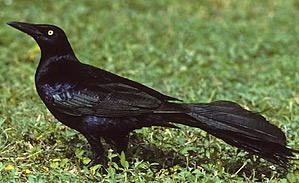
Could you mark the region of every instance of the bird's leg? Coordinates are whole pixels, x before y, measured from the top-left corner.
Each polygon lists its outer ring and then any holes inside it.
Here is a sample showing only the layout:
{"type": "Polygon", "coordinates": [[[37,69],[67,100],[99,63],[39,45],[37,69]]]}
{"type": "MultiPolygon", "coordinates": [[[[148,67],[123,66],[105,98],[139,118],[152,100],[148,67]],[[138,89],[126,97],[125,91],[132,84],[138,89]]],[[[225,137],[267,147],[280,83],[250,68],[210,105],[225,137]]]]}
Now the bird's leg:
{"type": "Polygon", "coordinates": [[[123,150],[125,152],[127,149],[128,143],[129,141],[128,134],[118,134],[118,135],[111,138],[110,138],[114,143],[118,153],[120,154],[123,150]]]}
{"type": "MultiPolygon", "coordinates": [[[[111,144],[115,147],[116,147],[117,152],[120,156],[122,151],[126,153],[126,157],[129,156],[127,150],[126,152],[127,148],[129,139],[127,134],[119,133],[116,134],[118,135],[109,136],[105,136],[104,138],[107,143],[111,144]]],[[[120,158],[121,157],[117,156],[113,158],[113,161],[116,162],[120,163],[120,158]]]]}
{"type": "Polygon", "coordinates": [[[87,165],[90,166],[100,163],[105,163],[103,156],[104,150],[101,143],[100,138],[100,136],[88,135],[84,135],[86,138],[91,147],[91,150],[93,154],[92,159],[91,157],[92,161],[87,165]]]}
{"type": "Polygon", "coordinates": [[[129,138],[126,136],[124,136],[123,139],[119,139],[116,141],[115,142],[117,151],[119,154],[123,151],[125,152],[127,150],[129,138]]]}

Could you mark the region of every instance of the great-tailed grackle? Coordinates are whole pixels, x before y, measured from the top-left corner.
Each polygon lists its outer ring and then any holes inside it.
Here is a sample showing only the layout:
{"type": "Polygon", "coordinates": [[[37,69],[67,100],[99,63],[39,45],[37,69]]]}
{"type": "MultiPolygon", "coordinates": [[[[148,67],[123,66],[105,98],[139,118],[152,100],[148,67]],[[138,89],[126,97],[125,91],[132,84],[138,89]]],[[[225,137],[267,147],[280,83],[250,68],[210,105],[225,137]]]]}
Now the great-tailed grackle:
{"type": "Polygon", "coordinates": [[[270,161],[283,166],[287,166],[289,158],[299,152],[286,147],[286,138],[284,133],[277,127],[271,124],[261,115],[244,109],[236,103],[228,101],[217,101],[210,103],[187,104],[175,98],[165,95],[134,81],[116,75],[107,71],[79,62],[74,53],[63,30],[56,26],[43,24],[34,24],[18,22],[8,22],[7,24],[33,37],[41,49],[41,58],[35,76],[35,83],[38,94],[48,109],[59,121],[83,134],[90,144],[95,160],[103,155],[103,149],[99,138],[103,137],[108,143],[113,143],[119,152],[126,149],[128,141],[128,134],[135,129],[152,126],[177,127],[172,123],[177,123],[200,128],[234,146],[254,153],[270,161]]]}

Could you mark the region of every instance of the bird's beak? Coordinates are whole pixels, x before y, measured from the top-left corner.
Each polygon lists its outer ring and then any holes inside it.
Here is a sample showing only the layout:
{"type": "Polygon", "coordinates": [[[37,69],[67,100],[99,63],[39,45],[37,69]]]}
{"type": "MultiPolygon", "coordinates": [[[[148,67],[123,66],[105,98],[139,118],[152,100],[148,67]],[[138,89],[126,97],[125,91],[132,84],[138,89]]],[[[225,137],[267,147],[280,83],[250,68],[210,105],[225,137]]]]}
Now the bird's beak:
{"type": "Polygon", "coordinates": [[[7,22],[7,24],[23,32],[28,34],[29,35],[33,37],[38,37],[42,35],[42,34],[36,27],[36,25],[28,23],[18,22],[7,22]]]}

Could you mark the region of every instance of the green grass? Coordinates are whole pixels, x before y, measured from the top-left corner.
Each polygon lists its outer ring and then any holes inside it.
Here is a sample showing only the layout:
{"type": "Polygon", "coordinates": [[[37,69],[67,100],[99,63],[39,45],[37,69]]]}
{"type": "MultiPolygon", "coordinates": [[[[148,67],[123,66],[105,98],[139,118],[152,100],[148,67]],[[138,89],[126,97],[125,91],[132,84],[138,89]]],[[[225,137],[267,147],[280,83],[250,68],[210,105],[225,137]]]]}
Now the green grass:
{"type": "Polygon", "coordinates": [[[183,99],[187,102],[209,102],[215,100],[232,100],[252,110],[261,112],[272,123],[278,126],[286,133],[289,147],[299,150],[299,54],[298,50],[299,36],[299,3],[295,0],[257,1],[221,0],[185,1],[181,0],[121,1],[114,0],[92,1],[39,1],[1,0],[0,5],[0,130],[0,181],[5,182],[85,182],[89,181],[110,182],[245,182],[265,181],[294,183],[299,181],[299,161],[292,161],[293,165],[287,171],[278,167],[270,169],[271,163],[243,151],[239,152],[234,148],[198,129],[182,126],[181,130],[168,129],[157,127],[140,129],[131,134],[130,157],[120,156],[121,163],[113,162],[114,153],[109,151],[110,160],[107,167],[99,165],[91,168],[81,165],[89,161],[85,156],[90,154],[89,146],[83,136],[59,123],[47,110],[36,93],[34,83],[34,75],[40,56],[39,50],[33,39],[6,25],[6,21],[20,21],[55,24],[63,28],[68,36],[75,52],[82,62],[94,65],[145,84],[166,94],[183,99]]]}

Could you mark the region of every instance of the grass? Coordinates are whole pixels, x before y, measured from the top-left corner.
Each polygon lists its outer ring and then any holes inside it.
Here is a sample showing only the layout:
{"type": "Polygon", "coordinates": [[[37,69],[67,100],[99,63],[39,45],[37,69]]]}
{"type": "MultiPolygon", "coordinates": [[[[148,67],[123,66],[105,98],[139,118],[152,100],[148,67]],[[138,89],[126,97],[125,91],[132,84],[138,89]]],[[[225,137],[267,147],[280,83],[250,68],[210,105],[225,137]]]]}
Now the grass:
{"type": "Polygon", "coordinates": [[[110,160],[106,168],[100,165],[89,168],[83,165],[90,160],[84,156],[90,154],[89,147],[83,136],[59,123],[47,110],[37,95],[34,85],[34,75],[40,56],[38,47],[32,39],[6,25],[6,21],[20,21],[55,24],[63,28],[68,36],[75,52],[82,62],[94,65],[145,84],[169,95],[183,99],[187,102],[209,102],[215,100],[232,100],[252,110],[261,112],[272,123],[278,126],[286,133],[288,146],[299,150],[299,63],[298,45],[299,39],[299,3],[294,0],[259,1],[217,0],[205,1],[162,0],[144,1],[140,0],[128,1],[66,1],[41,1],[2,0],[0,4],[0,101],[0,180],[4,182],[161,182],[249,182],[261,181],[282,182],[299,182],[299,161],[292,161],[293,165],[287,171],[246,152],[239,152],[234,148],[198,129],[182,126],[181,130],[168,129],[157,127],[140,129],[131,134],[130,150],[131,156],[117,155],[111,149],[107,152],[110,160]],[[120,156],[120,164],[113,161],[115,156],[120,156]]]}

